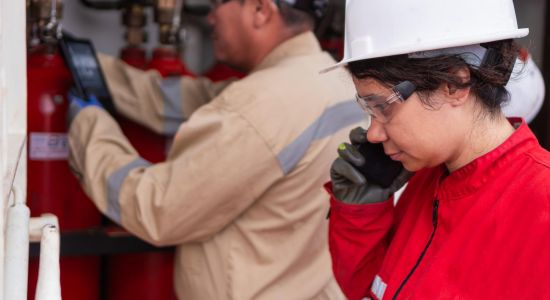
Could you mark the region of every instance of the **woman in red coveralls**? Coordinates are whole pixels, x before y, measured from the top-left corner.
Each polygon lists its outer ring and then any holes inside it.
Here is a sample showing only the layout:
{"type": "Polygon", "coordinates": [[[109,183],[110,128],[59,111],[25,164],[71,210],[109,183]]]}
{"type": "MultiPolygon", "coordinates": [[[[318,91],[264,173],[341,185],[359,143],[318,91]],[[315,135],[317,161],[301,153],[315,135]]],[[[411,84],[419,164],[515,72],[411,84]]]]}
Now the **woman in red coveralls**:
{"type": "Polygon", "coordinates": [[[333,163],[331,171],[332,183],[326,186],[331,194],[330,245],[334,273],[343,291],[352,299],[550,299],[550,153],[543,149],[522,119],[505,119],[500,107],[509,98],[504,85],[522,74],[512,74],[518,49],[513,40],[527,35],[528,29],[518,29],[512,0],[464,0],[457,2],[434,0],[348,0],[346,6],[346,56],[338,65],[347,65],[357,90],[357,101],[372,118],[368,132],[358,128],[350,133],[351,144],[342,144],[339,150],[340,157],[333,163]],[[401,162],[405,170],[387,184],[367,180],[362,166],[377,166],[360,154],[367,142],[383,145],[383,151],[394,161],[401,162]],[[408,185],[395,206],[392,194],[408,181],[408,185]]]}

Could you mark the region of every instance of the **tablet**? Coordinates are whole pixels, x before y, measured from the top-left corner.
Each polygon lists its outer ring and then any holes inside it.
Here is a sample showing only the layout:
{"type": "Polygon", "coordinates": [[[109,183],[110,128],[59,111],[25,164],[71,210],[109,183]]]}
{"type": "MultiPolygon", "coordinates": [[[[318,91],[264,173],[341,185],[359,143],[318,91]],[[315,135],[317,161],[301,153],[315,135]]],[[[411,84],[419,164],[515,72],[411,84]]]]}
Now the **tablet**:
{"type": "Polygon", "coordinates": [[[83,99],[87,99],[91,96],[94,95],[109,113],[114,114],[115,110],[113,102],[93,46],[90,40],[76,38],[66,34],[64,34],[60,41],[61,52],[67,66],[72,74],[77,94],[83,99]]]}

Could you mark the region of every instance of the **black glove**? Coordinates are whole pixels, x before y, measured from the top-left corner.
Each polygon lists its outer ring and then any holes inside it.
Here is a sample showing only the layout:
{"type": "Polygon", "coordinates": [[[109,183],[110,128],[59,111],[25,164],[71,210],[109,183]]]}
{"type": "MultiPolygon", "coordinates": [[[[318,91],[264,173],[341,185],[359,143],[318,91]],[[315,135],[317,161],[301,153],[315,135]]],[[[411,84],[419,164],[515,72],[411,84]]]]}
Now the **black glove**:
{"type": "Polygon", "coordinates": [[[366,130],[358,126],[350,132],[350,140],[353,144],[345,143],[341,144],[338,149],[339,156],[332,164],[330,173],[332,182],[334,196],[341,201],[352,204],[364,204],[384,201],[390,197],[393,193],[401,188],[406,183],[413,173],[409,172],[404,169],[400,172],[389,186],[385,188],[379,185],[367,181],[364,174],[360,171],[361,167],[369,164],[365,160],[364,156],[359,152],[358,147],[362,144],[368,143],[366,137],[366,130]]]}

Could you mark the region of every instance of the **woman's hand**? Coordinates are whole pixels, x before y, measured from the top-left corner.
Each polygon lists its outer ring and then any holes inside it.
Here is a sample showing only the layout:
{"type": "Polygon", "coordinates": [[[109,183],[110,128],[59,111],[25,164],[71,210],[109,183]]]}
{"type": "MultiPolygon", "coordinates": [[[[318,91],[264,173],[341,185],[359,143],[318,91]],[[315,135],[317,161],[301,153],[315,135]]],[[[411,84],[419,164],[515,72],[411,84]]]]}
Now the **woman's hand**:
{"type": "Polygon", "coordinates": [[[369,183],[359,168],[365,164],[368,166],[368,161],[365,161],[365,157],[358,151],[357,147],[361,144],[368,143],[366,137],[366,130],[358,126],[350,132],[350,138],[351,144],[347,143],[341,144],[338,149],[339,157],[332,163],[330,174],[332,180],[333,194],[339,200],[351,204],[364,204],[384,201],[390,197],[393,193],[401,188],[409,179],[413,173],[409,172],[404,169],[386,189],[373,183],[369,183]]]}

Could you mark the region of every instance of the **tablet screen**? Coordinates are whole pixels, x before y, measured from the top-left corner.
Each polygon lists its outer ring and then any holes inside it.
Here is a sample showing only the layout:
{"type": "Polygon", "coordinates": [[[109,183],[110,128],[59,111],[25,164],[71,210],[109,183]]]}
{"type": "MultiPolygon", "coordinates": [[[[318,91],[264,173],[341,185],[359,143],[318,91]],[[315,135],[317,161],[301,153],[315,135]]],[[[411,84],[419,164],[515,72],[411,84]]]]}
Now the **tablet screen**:
{"type": "Polygon", "coordinates": [[[72,74],[75,81],[76,88],[83,98],[88,98],[92,95],[96,96],[100,102],[108,111],[113,112],[114,108],[111,97],[93,47],[90,41],[86,40],[82,40],[64,37],[61,45],[63,54],[66,62],[72,74]]]}

